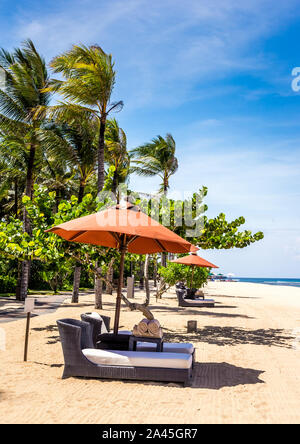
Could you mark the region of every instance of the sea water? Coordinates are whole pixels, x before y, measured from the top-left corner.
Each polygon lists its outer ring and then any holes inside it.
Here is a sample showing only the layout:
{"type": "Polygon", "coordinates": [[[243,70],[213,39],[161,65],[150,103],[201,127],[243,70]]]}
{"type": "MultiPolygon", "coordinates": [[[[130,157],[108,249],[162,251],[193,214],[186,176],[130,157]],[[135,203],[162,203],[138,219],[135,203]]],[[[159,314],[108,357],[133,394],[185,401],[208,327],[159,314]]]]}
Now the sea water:
{"type": "Polygon", "coordinates": [[[273,285],[280,285],[289,286],[300,287],[300,278],[295,278],[291,279],[287,278],[250,278],[238,277],[233,279],[240,281],[238,282],[247,282],[264,284],[273,285]]]}

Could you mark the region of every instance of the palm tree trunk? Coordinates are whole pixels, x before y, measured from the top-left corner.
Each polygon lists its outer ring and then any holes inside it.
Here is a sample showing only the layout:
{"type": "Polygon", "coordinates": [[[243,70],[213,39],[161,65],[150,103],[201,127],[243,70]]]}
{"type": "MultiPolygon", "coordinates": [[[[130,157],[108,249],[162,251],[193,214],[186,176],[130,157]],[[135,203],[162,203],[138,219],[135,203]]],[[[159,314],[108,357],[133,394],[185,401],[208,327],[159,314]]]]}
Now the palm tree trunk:
{"type": "Polygon", "coordinates": [[[164,267],[168,266],[167,265],[167,253],[163,252],[161,254],[161,265],[164,267]]]}
{"type": "MultiPolygon", "coordinates": [[[[20,280],[16,290],[16,299],[23,301],[26,299],[28,291],[28,287],[30,272],[30,261],[22,261],[20,280]]],[[[26,187],[25,191],[25,195],[32,199],[33,180],[33,174],[35,155],[35,145],[32,143],[30,147],[29,157],[27,166],[26,187]]],[[[23,231],[29,234],[31,233],[30,223],[25,207],[23,213],[23,231]]]]}
{"type": "Polygon", "coordinates": [[[104,177],[105,173],[104,168],[104,155],[105,141],[104,137],[106,124],[106,118],[105,116],[100,118],[100,124],[99,134],[98,149],[98,192],[99,194],[102,190],[104,185],[104,177]]]}
{"type": "MultiPolygon", "coordinates": [[[[168,180],[165,172],[164,178],[163,189],[163,193],[165,197],[167,197],[168,185],[168,180]]],[[[161,265],[164,267],[168,266],[167,265],[167,254],[166,252],[162,252],[161,255],[161,265]]]]}
{"type": "Polygon", "coordinates": [[[74,270],[73,287],[72,299],[72,303],[78,303],[79,299],[79,292],[81,273],[81,267],[80,265],[76,265],[74,270]]]}
{"type": "MultiPolygon", "coordinates": [[[[99,194],[102,190],[104,185],[105,172],[104,167],[104,156],[105,140],[104,138],[106,122],[106,115],[100,117],[100,123],[99,133],[98,150],[97,156],[98,164],[98,173],[97,190],[99,194]]],[[[95,292],[95,308],[99,308],[102,309],[102,295],[103,281],[97,277],[97,273],[95,276],[95,284],[94,288],[95,292]]],[[[99,268],[100,272],[102,270],[99,268]]],[[[97,268],[97,263],[96,266],[97,268]]]]}
{"type": "MultiPolygon", "coordinates": [[[[81,273],[81,265],[78,261],[75,266],[74,272],[73,283],[72,303],[78,303],[79,301],[79,292],[81,273]]],[[[78,198],[78,203],[81,203],[84,195],[85,183],[81,180],[79,189],[78,198]]]]}
{"type": "Polygon", "coordinates": [[[85,182],[81,181],[80,184],[78,196],[78,204],[81,203],[84,196],[85,184],[85,182]]]}
{"type": "MultiPolygon", "coordinates": [[[[115,169],[113,176],[112,187],[112,191],[115,196],[116,194],[116,193],[118,182],[118,176],[117,169],[115,169]]],[[[116,196],[117,199],[117,203],[119,203],[119,196],[116,196]]]]}
{"type": "Polygon", "coordinates": [[[113,265],[114,261],[111,261],[109,264],[106,277],[106,287],[105,291],[107,295],[108,294],[112,295],[113,289],[113,265]]]}
{"type": "Polygon", "coordinates": [[[144,289],[144,276],[143,271],[144,263],[141,259],[139,263],[140,268],[139,273],[139,278],[140,282],[139,287],[140,289],[144,289]]]}

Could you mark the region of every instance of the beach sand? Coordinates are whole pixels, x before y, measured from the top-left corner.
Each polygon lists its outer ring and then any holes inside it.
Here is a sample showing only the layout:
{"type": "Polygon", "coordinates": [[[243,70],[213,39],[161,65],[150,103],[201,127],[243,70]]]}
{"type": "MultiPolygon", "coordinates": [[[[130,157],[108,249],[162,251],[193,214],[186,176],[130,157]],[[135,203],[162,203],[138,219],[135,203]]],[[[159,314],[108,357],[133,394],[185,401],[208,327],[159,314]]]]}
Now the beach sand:
{"type": "MultiPolygon", "coordinates": [[[[147,423],[157,424],[176,423],[300,423],[300,288],[233,282],[212,282],[205,289],[206,294],[215,298],[217,304],[215,308],[178,308],[175,295],[172,291],[157,304],[153,295],[150,308],[163,326],[168,339],[192,342],[196,348],[196,364],[193,386],[188,388],[172,383],[100,380],[73,378],[62,380],[63,358],[56,323],[57,319],[68,317],[80,318],[80,313],[93,310],[93,295],[81,296],[79,305],[72,305],[68,298],[56,312],[32,318],[28,357],[28,363],[23,362],[25,319],[0,324],[6,335],[6,350],[0,351],[0,423],[147,423]],[[187,320],[198,320],[198,333],[186,334],[187,320]]],[[[140,312],[131,312],[122,305],[120,326],[130,330],[142,317],[140,312]]],[[[104,295],[104,309],[100,313],[113,316],[115,296],[104,295]]],[[[137,297],[142,298],[142,294],[138,292],[137,297]]]]}

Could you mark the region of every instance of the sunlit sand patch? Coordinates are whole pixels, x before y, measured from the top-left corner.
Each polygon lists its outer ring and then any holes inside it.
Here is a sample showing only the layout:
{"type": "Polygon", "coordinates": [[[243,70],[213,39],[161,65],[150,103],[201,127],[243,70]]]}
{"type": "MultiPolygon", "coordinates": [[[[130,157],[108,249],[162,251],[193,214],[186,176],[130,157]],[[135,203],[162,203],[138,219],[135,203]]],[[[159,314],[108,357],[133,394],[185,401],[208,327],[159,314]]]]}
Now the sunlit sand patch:
{"type": "Polygon", "coordinates": [[[6,334],[4,329],[2,328],[0,328],[0,349],[1,351],[5,351],[6,349],[6,334]]]}

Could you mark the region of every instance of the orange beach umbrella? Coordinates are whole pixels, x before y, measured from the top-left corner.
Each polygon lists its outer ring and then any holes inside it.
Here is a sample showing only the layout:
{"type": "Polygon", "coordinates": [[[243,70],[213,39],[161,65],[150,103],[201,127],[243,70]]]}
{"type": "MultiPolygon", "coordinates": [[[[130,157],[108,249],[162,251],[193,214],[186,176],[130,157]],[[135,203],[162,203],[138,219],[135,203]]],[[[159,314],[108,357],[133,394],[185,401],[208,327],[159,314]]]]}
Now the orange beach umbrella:
{"type": "Polygon", "coordinates": [[[124,264],[125,254],[127,251],[131,253],[142,254],[162,252],[181,253],[186,253],[195,249],[193,245],[142,212],[140,208],[128,202],[125,202],[96,213],[69,221],[47,230],[56,234],[69,241],[97,245],[119,249],[121,254],[120,263],[120,274],[117,293],[115,318],[114,327],[114,332],[116,335],[118,331],[121,303],[121,295],[123,284],[124,264]]]}
{"type": "Polygon", "coordinates": [[[191,250],[192,254],[176,259],[170,262],[178,263],[184,265],[188,265],[192,267],[192,273],[190,286],[192,287],[193,280],[194,268],[196,266],[200,267],[215,268],[219,268],[219,267],[202,258],[196,254],[197,253],[193,251],[195,249],[191,250]]]}

